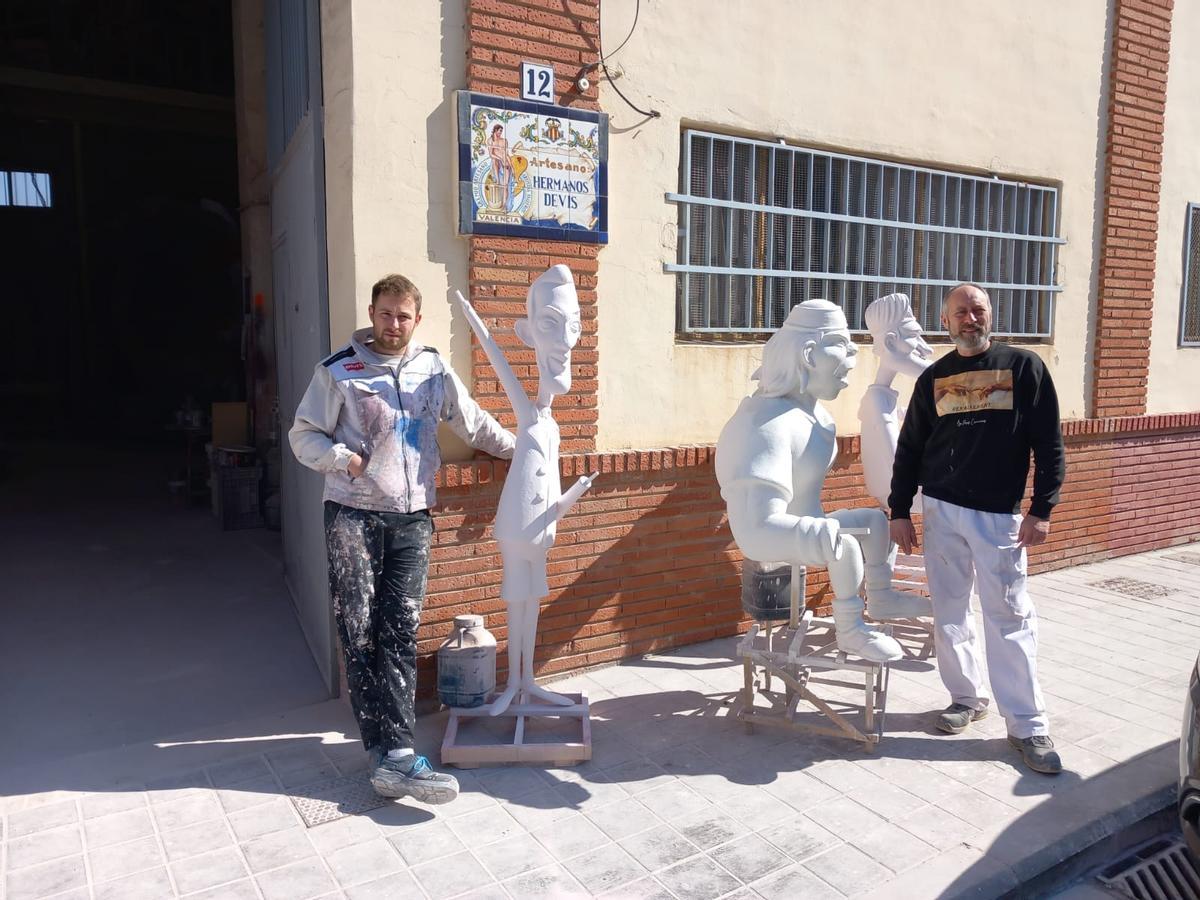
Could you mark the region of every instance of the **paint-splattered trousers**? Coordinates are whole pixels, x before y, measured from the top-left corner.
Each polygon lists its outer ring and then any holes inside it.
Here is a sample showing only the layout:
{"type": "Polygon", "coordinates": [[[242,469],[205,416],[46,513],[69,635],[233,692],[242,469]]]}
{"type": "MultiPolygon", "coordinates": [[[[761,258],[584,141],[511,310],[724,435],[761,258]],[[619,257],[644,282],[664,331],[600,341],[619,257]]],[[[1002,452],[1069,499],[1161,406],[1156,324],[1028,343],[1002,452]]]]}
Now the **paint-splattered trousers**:
{"type": "Polygon", "coordinates": [[[414,747],[417,635],[426,587],[432,528],[431,515],[425,510],[409,514],[368,511],[326,500],[324,514],[331,594],[352,704],[365,748],[381,747],[384,751],[414,747]]]}

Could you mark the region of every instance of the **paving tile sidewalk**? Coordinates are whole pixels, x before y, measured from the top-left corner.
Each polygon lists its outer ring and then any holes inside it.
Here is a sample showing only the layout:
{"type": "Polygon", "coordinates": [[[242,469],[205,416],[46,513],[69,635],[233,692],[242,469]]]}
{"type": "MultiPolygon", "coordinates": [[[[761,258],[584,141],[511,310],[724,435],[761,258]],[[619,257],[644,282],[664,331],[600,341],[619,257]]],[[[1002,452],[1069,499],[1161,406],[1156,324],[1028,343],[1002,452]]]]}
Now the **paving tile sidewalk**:
{"type": "MultiPolygon", "coordinates": [[[[1170,802],[1182,699],[1200,640],[1200,556],[1193,545],[1035,576],[1031,586],[1041,616],[1040,665],[1054,732],[1068,771],[1056,779],[1025,772],[1005,740],[1003,721],[994,715],[958,737],[934,733],[931,713],[948,702],[931,662],[906,661],[893,667],[886,737],[873,755],[850,742],[759,728],[749,734],[730,714],[742,678],[732,639],[709,642],[555,682],[558,690],[587,690],[593,705],[594,760],[575,769],[499,768],[459,772],[463,795],[445,808],[394,803],[307,828],[290,796],[316,796],[331,779],[361,773],[365,755],[344,733],[351,720],[338,702],[187,739],[85,757],[0,779],[0,898],[311,898],[509,897],[768,898],[995,896],[1170,802]]],[[[441,713],[421,721],[423,751],[435,761],[446,718],[441,713]]]]}

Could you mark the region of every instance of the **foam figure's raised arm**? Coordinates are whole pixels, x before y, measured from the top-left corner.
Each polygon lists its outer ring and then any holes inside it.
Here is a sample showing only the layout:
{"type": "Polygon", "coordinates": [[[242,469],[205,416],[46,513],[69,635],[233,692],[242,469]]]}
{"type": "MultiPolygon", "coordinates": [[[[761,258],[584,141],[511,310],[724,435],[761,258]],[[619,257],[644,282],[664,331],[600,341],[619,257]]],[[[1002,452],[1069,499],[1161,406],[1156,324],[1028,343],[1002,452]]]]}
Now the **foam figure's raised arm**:
{"type": "Polygon", "coordinates": [[[456,295],[465,316],[497,374],[499,381],[504,388],[514,411],[520,419],[527,415],[531,407],[530,401],[519,379],[515,376],[502,351],[491,336],[490,332],[471,304],[460,292],[456,291],[456,295]]]}
{"type": "Polygon", "coordinates": [[[878,391],[869,391],[864,396],[859,409],[861,428],[860,454],[864,479],[869,494],[885,506],[890,490],[892,473],[904,410],[899,407],[893,397],[878,391]]]}

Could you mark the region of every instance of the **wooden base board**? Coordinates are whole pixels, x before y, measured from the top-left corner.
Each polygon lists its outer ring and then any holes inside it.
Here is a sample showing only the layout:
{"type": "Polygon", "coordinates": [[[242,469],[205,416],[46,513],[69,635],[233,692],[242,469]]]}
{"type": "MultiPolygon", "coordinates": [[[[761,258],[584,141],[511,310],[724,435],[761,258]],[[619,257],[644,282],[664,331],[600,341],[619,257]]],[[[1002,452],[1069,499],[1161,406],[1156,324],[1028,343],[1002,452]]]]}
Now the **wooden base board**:
{"type": "Polygon", "coordinates": [[[441,763],[465,769],[493,765],[516,764],[537,764],[559,766],[575,765],[591,759],[592,755],[589,703],[586,693],[564,694],[575,701],[570,707],[528,702],[515,703],[496,720],[513,720],[512,741],[471,744],[460,743],[460,728],[467,720],[487,718],[487,706],[469,710],[451,709],[441,749],[441,763]],[[539,718],[579,719],[580,741],[552,742],[529,742],[525,741],[526,721],[539,718]]]}

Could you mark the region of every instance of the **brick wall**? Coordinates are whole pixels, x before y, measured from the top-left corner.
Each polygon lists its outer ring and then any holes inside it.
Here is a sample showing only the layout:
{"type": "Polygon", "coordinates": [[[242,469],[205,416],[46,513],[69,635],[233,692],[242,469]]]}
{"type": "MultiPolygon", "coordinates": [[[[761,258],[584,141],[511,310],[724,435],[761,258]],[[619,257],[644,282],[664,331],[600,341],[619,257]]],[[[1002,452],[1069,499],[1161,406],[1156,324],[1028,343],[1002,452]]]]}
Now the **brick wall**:
{"type": "Polygon", "coordinates": [[[1200,539],[1200,484],[1195,477],[1196,460],[1200,458],[1200,413],[1068,421],[1062,426],[1068,449],[1068,476],[1059,506],[1053,514],[1051,538],[1031,555],[1030,569],[1035,572],[1071,566],[1200,539]]]}
{"type": "MultiPolygon", "coordinates": [[[[553,404],[565,454],[594,450],[597,428],[597,374],[596,295],[599,246],[586,244],[477,236],[470,238],[469,297],[529,393],[536,393],[536,366],[532,351],[524,347],[514,335],[513,322],[524,315],[527,285],[553,263],[568,263],[575,275],[582,316],[582,335],[572,354],[572,391],[553,404]]],[[[588,92],[579,92],[574,85],[583,67],[598,60],[600,0],[469,0],[467,10],[468,90],[495,95],[519,98],[519,67],[522,60],[554,65],[557,104],[598,110],[598,83],[593,76],[588,92]]],[[[475,398],[509,427],[516,423],[507,398],[478,342],[473,338],[472,368],[475,398]]]]}
{"type": "MultiPolygon", "coordinates": [[[[601,478],[559,525],[557,540],[549,556],[548,575],[551,593],[542,603],[536,662],[539,673],[559,672],[613,661],[629,655],[705,640],[735,631],[741,618],[738,598],[741,558],[728,532],[712,466],[712,448],[579,455],[561,459],[564,484],[589,471],[601,471],[601,478]]],[[[444,467],[426,604],[419,652],[430,655],[450,631],[454,615],[470,612],[487,614],[489,627],[502,642],[507,637],[500,597],[501,563],[491,527],[507,463],[486,461],[444,467]]]]}
{"type": "MultiPolygon", "coordinates": [[[[470,291],[472,300],[532,394],[537,374],[532,354],[516,341],[512,322],[523,315],[527,284],[553,262],[567,262],[576,273],[585,331],[573,355],[573,390],[554,404],[563,437],[562,477],[567,481],[598,468],[603,477],[563,522],[549,564],[551,594],[542,604],[537,661],[539,675],[573,670],[736,632],[744,626],[740,605],[740,554],[732,540],[715,480],[712,447],[594,454],[597,416],[596,287],[600,247],[585,244],[471,237],[470,291]]],[[[1031,571],[1042,571],[1200,539],[1200,487],[1193,486],[1193,462],[1200,453],[1200,414],[1148,417],[1144,414],[1171,7],[1171,0],[1117,0],[1113,29],[1104,221],[1091,404],[1097,418],[1064,423],[1070,473],[1048,542],[1031,553],[1031,571]]],[[[483,613],[502,644],[506,636],[500,591],[501,561],[490,530],[507,466],[491,460],[444,467],[427,603],[420,639],[423,696],[433,694],[433,654],[459,613],[483,613]]],[[[597,81],[584,95],[573,88],[580,71],[598,58],[599,0],[468,0],[468,89],[503,96],[517,96],[521,60],[554,64],[559,104],[598,109],[597,81]]],[[[870,505],[862,481],[857,437],[842,438],[838,461],[825,484],[826,509],[870,505]]],[[[478,345],[473,352],[474,391],[480,402],[511,426],[510,404],[478,345]]],[[[808,578],[809,603],[822,607],[830,597],[826,573],[818,568],[808,578]]]]}
{"type": "MultiPolygon", "coordinates": [[[[732,541],[714,473],[712,447],[689,448],[564,456],[561,475],[566,483],[586,471],[601,470],[602,478],[563,522],[549,561],[550,596],[543,602],[536,664],[539,675],[569,671],[739,632],[745,625],[740,608],[740,553],[732,541]]],[[[1200,539],[1200,483],[1194,478],[1195,460],[1200,457],[1200,413],[1181,415],[1080,420],[1063,423],[1068,452],[1068,477],[1049,540],[1030,554],[1030,570],[1040,572],[1200,539]]],[[[453,616],[469,612],[487,615],[488,626],[502,643],[507,638],[499,592],[501,561],[490,531],[507,464],[483,460],[444,467],[427,601],[420,639],[423,695],[433,694],[434,652],[451,630],[453,616]]],[[[826,481],[823,500],[826,509],[872,505],[863,487],[857,436],[840,439],[840,456],[826,481]]],[[[824,607],[830,598],[825,569],[812,569],[807,580],[809,605],[824,607]]],[[[502,651],[498,663],[503,677],[505,662],[502,651]]]]}
{"type": "Polygon", "coordinates": [[[1151,323],[1152,318],[1165,103],[1173,0],[1116,0],[1110,54],[1110,87],[1106,155],[1107,163],[1091,407],[1094,417],[1137,415],[1145,412],[1151,323]]]}

